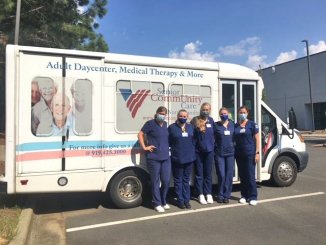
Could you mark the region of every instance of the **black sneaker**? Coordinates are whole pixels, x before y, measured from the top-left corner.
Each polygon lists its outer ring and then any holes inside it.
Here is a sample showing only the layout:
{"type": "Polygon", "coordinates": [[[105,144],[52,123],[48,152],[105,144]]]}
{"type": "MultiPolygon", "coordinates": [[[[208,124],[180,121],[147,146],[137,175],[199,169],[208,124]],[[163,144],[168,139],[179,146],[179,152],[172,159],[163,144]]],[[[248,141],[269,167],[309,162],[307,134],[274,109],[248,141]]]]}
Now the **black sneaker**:
{"type": "Polygon", "coordinates": [[[191,209],[191,204],[189,203],[185,203],[185,206],[187,209],[191,209]]]}
{"type": "Polygon", "coordinates": [[[219,198],[217,198],[217,203],[223,203],[223,199],[219,198]]]}
{"type": "Polygon", "coordinates": [[[223,201],[223,203],[228,204],[229,203],[229,199],[225,198],[223,201]]]}
{"type": "Polygon", "coordinates": [[[177,206],[181,209],[185,209],[187,207],[183,204],[178,203],[177,206]]]}

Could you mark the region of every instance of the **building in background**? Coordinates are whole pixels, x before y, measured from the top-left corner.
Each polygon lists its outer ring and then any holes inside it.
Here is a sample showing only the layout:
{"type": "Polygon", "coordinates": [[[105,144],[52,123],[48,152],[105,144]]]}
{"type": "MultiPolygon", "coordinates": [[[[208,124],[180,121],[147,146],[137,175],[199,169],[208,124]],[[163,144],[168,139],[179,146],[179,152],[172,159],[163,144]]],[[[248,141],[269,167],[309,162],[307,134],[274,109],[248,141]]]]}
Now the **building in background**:
{"type": "MultiPolygon", "coordinates": [[[[285,121],[287,120],[287,112],[293,107],[297,117],[298,129],[305,130],[312,130],[311,109],[309,91],[309,83],[307,57],[303,57],[295,60],[280,64],[260,70],[259,73],[263,78],[265,87],[265,101],[274,111],[278,115],[285,121]]],[[[311,86],[314,117],[315,130],[322,130],[326,129],[326,51],[311,55],[310,56],[311,86]]]]}

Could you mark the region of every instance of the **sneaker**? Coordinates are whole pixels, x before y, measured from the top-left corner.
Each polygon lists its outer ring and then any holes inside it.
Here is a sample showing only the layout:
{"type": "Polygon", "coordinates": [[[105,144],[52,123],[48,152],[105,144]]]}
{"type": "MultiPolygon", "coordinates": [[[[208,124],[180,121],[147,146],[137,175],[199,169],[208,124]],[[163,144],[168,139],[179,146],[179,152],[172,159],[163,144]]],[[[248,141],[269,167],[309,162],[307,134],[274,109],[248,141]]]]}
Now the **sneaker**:
{"type": "Polygon", "coordinates": [[[229,203],[229,199],[228,198],[224,198],[223,202],[224,204],[228,204],[229,203]]]}
{"type": "Polygon", "coordinates": [[[241,197],[239,201],[239,203],[244,204],[246,203],[246,199],[243,197],[241,197]]]}
{"type": "Polygon", "coordinates": [[[187,209],[191,209],[191,204],[189,203],[185,203],[185,206],[187,209]]]}
{"type": "Polygon", "coordinates": [[[223,199],[221,198],[217,198],[217,203],[223,203],[223,199]]]}
{"type": "Polygon", "coordinates": [[[154,208],[157,212],[161,213],[165,212],[165,209],[161,206],[157,206],[154,208]]]}
{"type": "Polygon", "coordinates": [[[207,203],[207,202],[203,194],[200,194],[198,198],[199,202],[203,205],[206,205],[207,203]]]}
{"type": "Polygon", "coordinates": [[[185,209],[186,208],[185,204],[181,203],[178,203],[177,206],[181,209],[185,209]]]}
{"type": "Polygon", "coordinates": [[[207,194],[209,195],[206,195],[207,201],[208,204],[212,204],[214,202],[213,199],[212,195],[211,194],[207,194]]]}
{"type": "Polygon", "coordinates": [[[170,208],[171,207],[167,204],[166,203],[163,207],[165,210],[169,210],[170,208]]]}
{"type": "Polygon", "coordinates": [[[249,204],[253,206],[256,206],[257,204],[257,200],[250,200],[249,204]]]}

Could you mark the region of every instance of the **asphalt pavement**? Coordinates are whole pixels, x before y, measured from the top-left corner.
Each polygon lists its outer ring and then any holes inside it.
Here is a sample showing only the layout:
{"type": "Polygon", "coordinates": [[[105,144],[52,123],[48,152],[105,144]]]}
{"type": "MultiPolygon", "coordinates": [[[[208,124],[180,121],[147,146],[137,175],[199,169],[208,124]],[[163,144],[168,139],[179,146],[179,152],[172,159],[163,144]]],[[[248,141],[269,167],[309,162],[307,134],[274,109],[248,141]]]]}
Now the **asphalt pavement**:
{"type": "Polygon", "coordinates": [[[307,139],[307,149],[310,155],[308,166],[306,170],[298,174],[298,178],[292,186],[284,188],[275,187],[267,183],[260,183],[258,188],[259,202],[256,207],[238,204],[239,192],[239,186],[235,185],[232,194],[233,198],[228,205],[223,204],[201,205],[195,200],[191,200],[192,210],[188,211],[183,211],[174,206],[174,197],[172,189],[169,198],[171,209],[163,214],[155,213],[148,203],[140,207],[122,210],[115,208],[107,201],[104,193],[81,193],[39,194],[34,196],[35,203],[33,223],[29,237],[28,244],[76,244],[80,245],[85,244],[140,244],[144,245],[167,244],[240,244],[326,244],[326,211],[325,207],[326,199],[326,164],[325,159],[326,147],[322,146],[326,138],[318,137],[307,139]]]}

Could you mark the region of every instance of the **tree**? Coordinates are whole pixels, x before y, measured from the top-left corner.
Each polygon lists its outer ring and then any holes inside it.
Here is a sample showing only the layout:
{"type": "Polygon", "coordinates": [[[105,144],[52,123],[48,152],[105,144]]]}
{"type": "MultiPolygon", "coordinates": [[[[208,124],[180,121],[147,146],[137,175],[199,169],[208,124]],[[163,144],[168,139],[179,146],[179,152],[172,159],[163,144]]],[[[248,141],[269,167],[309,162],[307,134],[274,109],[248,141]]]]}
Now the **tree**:
{"type": "MultiPolygon", "coordinates": [[[[107,0],[95,0],[91,1],[87,0],[23,0],[21,4],[20,33],[18,43],[21,45],[40,46],[44,47],[78,49],[93,51],[99,51],[108,52],[108,47],[101,34],[95,33],[99,25],[96,19],[104,17],[107,12],[106,8],[107,0]],[[97,45],[100,44],[100,50],[97,45]]],[[[0,30],[8,36],[9,43],[13,43],[15,26],[16,10],[16,0],[2,0],[0,4],[0,30]]]]}
{"type": "MultiPolygon", "coordinates": [[[[97,51],[108,52],[108,46],[102,35],[96,32],[99,25],[97,20],[103,18],[107,12],[106,5],[108,0],[21,0],[20,28],[18,44],[21,45],[57,48],[76,49],[92,51],[97,51]]],[[[4,113],[5,103],[4,99],[5,83],[4,81],[5,51],[3,39],[7,43],[14,43],[14,39],[16,15],[16,8],[17,0],[0,0],[0,42],[0,71],[0,131],[4,132],[4,113]]]]}

